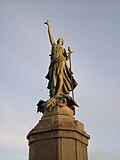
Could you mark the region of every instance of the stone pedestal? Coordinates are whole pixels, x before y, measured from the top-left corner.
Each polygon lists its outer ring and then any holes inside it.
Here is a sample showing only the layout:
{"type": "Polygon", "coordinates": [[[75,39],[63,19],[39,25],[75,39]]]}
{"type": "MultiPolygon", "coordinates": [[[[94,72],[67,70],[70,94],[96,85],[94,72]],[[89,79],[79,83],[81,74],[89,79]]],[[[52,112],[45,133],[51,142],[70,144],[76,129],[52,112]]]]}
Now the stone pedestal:
{"type": "Polygon", "coordinates": [[[54,107],[51,111],[48,109],[46,109],[43,116],[39,122],[29,133],[27,137],[27,138],[29,142],[29,160],[88,160],[87,153],[88,140],[90,137],[84,130],[84,125],[80,122],[74,119],[73,115],[73,111],[68,107],[64,105],[65,106],[60,107],[58,106],[54,107]]]}

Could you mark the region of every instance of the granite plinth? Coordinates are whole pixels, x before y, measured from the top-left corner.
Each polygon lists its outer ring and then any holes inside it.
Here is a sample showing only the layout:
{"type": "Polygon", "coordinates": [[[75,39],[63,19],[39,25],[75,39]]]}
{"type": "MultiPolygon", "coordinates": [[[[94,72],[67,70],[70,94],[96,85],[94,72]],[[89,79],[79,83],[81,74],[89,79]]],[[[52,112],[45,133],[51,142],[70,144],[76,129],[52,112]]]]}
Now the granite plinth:
{"type": "Polygon", "coordinates": [[[84,125],[73,117],[73,111],[68,107],[64,105],[65,106],[60,107],[58,106],[54,107],[51,111],[48,109],[46,109],[43,115],[43,116],[36,126],[31,130],[27,136],[27,138],[29,142],[29,160],[88,160],[87,151],[88,141],[90,137],[85,131],[84,129],[84,125]]]}

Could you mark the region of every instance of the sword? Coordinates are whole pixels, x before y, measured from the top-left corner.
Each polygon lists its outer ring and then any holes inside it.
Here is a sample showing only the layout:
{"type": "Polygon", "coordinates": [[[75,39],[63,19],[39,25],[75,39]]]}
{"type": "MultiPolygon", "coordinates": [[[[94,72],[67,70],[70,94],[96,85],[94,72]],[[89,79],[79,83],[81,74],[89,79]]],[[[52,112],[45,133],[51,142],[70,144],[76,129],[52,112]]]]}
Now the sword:
{"type": "Polygon", "coordinates": [[[69,61],[71,74],[71,79],[72,91],[72,97],[74,100],[74,93],[73,88],[72,75],[73,74],[72,71],[72,66],[71,57],[71,53],[73,53],[73,51],[69,48],[71,47],[68,47],[69,55],[69,61]]]}

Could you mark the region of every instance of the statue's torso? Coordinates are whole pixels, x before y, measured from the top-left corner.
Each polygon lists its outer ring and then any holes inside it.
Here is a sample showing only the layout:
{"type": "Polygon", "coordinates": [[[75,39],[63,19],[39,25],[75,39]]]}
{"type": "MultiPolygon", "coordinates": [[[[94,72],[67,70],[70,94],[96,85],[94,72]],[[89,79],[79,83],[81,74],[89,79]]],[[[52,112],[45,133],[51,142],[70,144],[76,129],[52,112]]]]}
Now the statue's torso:
{"type": "Polygon", "coordinates": [[[64,60],[65,60],[64,53],[65,53],[65,49],[61,46],[60,46],[57,44],[53,44],[52,46],[51,57],[51,61],[55,61],[53,60],[61,58],[64,60]]]}

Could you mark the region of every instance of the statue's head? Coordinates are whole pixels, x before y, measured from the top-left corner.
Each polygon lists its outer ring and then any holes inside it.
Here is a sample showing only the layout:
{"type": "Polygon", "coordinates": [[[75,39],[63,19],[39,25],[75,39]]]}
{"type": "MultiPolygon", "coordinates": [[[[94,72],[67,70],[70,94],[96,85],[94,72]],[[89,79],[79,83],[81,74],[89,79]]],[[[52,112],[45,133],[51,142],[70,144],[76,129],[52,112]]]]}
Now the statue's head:
{"type": "Polygon", "coordinates": [[[63,45],[64,43],[64,39],[62,38],[58,38],[57,43],[58,44],[62,45],[61,44],[63,45]]]}

